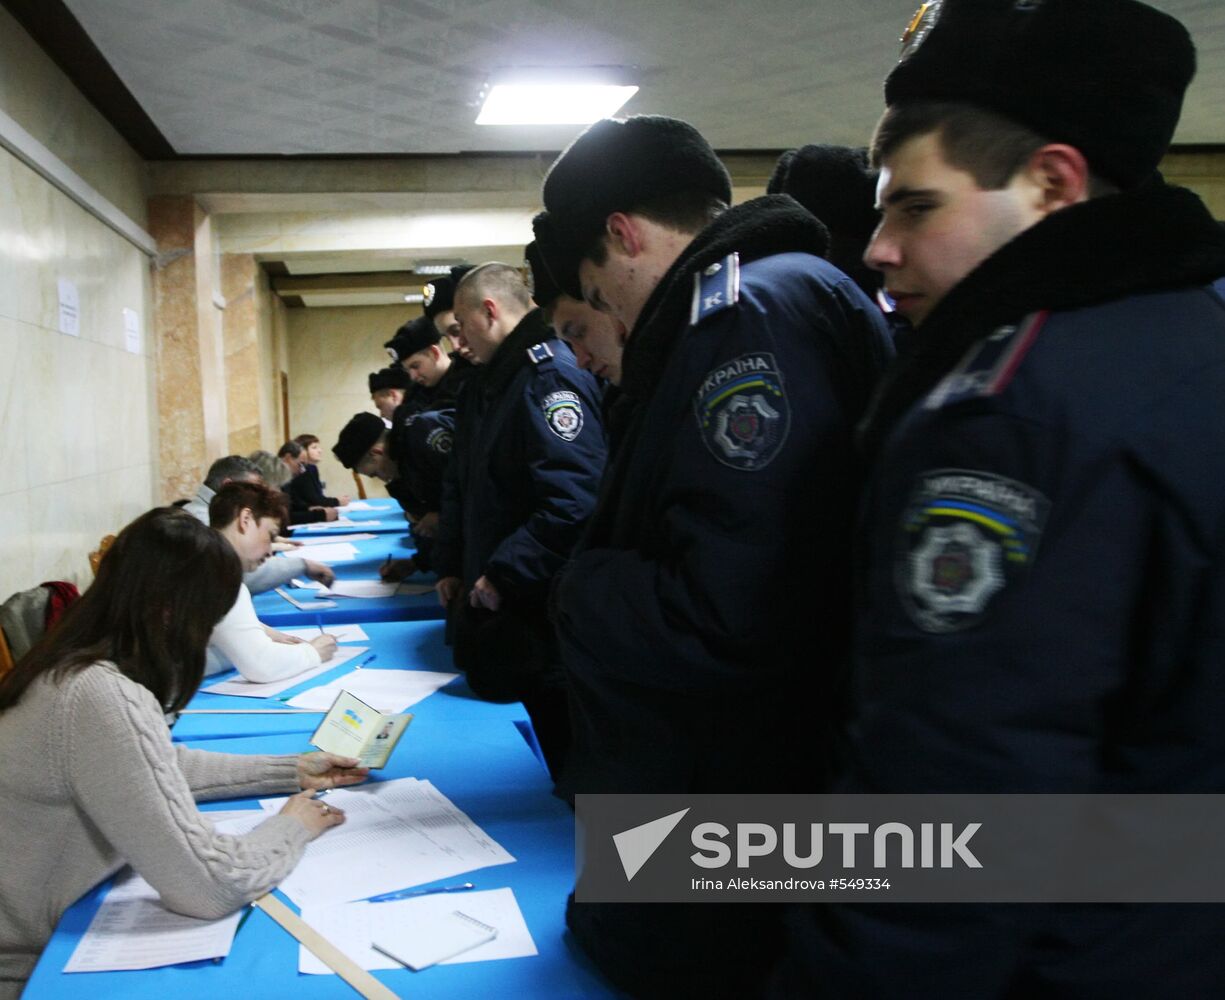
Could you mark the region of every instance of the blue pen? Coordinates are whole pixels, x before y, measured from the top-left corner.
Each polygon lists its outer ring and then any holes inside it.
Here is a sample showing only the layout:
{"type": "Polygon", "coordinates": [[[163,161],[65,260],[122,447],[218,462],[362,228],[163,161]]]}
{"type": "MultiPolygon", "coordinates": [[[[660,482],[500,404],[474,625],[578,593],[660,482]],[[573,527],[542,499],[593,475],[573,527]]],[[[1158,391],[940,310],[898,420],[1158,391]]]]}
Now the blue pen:
{"type": "Polygon", "coordinates": [[[474,888],[474,884],[470,882],[450,886],[421,889],[407,889],[371,897],[368,902],[377,903],[433,894],[467,891],[474,888]]]}
{"type": "Polygon", "coordinates": [[[372,662],[377,658],[377,654],[372,654],[367,657],[360,663],[356,665],[355,669],[360,669],[366,666],[372,662]]]}

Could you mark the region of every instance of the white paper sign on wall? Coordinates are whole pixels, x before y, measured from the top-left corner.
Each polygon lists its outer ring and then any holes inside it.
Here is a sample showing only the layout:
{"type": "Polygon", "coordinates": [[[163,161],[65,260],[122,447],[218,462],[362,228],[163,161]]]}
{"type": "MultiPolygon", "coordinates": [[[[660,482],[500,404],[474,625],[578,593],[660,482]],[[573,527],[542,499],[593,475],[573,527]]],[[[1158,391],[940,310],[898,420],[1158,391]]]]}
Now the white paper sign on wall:
{"type": "Polygon", "coordinates": [[[142,336],[140,316],[134,309],[125,308],[122,310],[125,338],[125,347],[128,352],[136,354],[141,353],[142,336]]]}
{"type": "Polygon", "coordinates": [[[59,330],[62,334],[79,337],[80,333],[80,314],[78,289],[74,283],[64,278],[60,278],[57,283],[58,289],[59,318],[58,323],[59,330]]]}

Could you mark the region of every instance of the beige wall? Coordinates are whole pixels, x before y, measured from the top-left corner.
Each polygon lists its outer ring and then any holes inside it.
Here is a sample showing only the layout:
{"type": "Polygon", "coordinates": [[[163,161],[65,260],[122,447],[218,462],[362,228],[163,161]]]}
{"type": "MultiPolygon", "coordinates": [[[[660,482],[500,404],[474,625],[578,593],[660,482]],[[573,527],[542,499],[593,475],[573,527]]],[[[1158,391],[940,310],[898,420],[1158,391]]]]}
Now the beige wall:
{"type": "MultiPolygon", "coordinates": [[[[65,579],[84,586],[91,577],[86,556],[104,534],[114,531],[153,503],[155,414],[152,357],[154,346],[149,258],[9,153],[0,150],[0,599],[46,580],[65,579]],[[77,286],[80,303],[80,337],[59,333],[58,282],[63,277],[77,286]],[[137,354],[126,350],[123,309],[139,314],[142,337],[137,354]]],[[[145,165],[9,16],[0,9],[0,109],[139,224],[145,220],[145,165]]]]}
{"type": "Polygon", "coordinates": [[[0,108],[66,163],[73,171],[142,227],[146,223],[147,167],[142,159],[94,108],[6,10],[0,9],[0,108]]]}
{"type": "MultiPolygon", "coordinates": [[[[407,305],[341,308],[307,308],[287,310],[291,435],[310,433],[319,437],[324,444],[324,459],[319,470],[330,495],[354,492],[352,476],[330,453],[343,425],[358,411],[374,411],[367,387],[367,374],[389,363],[382,345],[391,338],[398,326],[420,313],[419,307],[407,305]]],[[[367,480],[367,493],[385,497],[385,489],[367,480]]]]}
{"type": "Polygon", "coordinates": [[[87,555],[103,534],[113,532],[153,503],[154,449],[149,263],[143,254],[4,151],[0,156],[0,379],[0,598],[50,579],[66,579],[83,586],[89,579],[87,555]],[[59,333],[57,280],[63,277],[77,285],[80,302],[80,337],[59,333]],[[126,351],[122,309],[133,309],[140,315],[143,335],[140,354],[126,351]]]}

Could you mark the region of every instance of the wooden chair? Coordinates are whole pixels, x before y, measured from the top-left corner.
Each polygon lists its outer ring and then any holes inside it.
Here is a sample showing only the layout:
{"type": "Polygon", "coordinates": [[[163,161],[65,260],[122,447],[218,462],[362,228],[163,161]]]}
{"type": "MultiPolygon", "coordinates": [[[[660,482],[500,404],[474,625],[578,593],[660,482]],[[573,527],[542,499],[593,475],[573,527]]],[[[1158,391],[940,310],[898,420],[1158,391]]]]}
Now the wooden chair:
{"type": "Polygon", "coordinates": [[[10,649],[2,629],[0,629],[0,677],[2,677],[12,669],[14,662],[10,649]]]}
{"type": "Polygon", "coordinates": [[[357,494],[358,498],[363,500],[367,499],[367,496],[362,478],[355,469],[353,471],[353,476],[356,486],[357,494]]]}
{"type": "Polygon", "coordinates": [[[89,553],[88,559],[93,575],[96,577],[101,559],[109,549],[115,540],[116,536],[112,534],[103,537],[100,542],[98,549],[89,553]]]}

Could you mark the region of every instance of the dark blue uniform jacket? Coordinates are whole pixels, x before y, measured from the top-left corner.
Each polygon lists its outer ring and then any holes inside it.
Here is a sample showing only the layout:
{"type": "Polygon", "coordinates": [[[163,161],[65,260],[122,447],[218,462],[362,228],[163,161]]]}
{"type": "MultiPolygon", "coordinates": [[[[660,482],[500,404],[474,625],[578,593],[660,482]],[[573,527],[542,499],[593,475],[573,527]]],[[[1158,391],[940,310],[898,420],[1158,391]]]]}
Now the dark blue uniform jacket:
{"type": "Polygon", "coordinates": [[[702,232],[658,288],[626,345],[623,382],[609,415],[614,454],[590,531],[557,587],[558,630],[575,710],[572,764],[562,786],[566,792],[656,792],[812,789],[825,772],[817,753],[829,735],[830,700],[846,654],[850,531],[859,482],[852,432],[891,349],[881,313],[845,275],[815,255],[824,250],[825,228],[788,198],[775,195],[730,210],[702,232]]]}
{"type": "Polygon", "coordinates": [[[440,532],[434,560],[440,576],[459,576],[468,587],[484,574],[510,602],[543,607],[551,579],[567,558],[592,511],[606,455],[596,382],[590,374],[578,368],[570,349],[551,335],[538,310],[532,310],[499,347],[494,356],[465,387],[458,407],[454,452],[444,484],[440,532]]]}
{"type": "MultiPolygon", "coordinates": [[[[1059,211],[1003,248],[948,295],[916,333],[916,353],[891,371],[864,436],[875,460],[863,518],[856,652],[857,710],[843,790],[877,792],[1225,792],[1225,300],[1211,282],[1225,271],[1225,238],[1192,194],[1157,186],[1059,211]]],[[[822,987],[837,995],[1124,996],[1143,986],[1171,996],[1225,994],[1221,907],[875,907],[830,907],[796,916],[801,936],[790,971],[805,967],[806,980],[789,983],[780,996],[822,987]]]]}

